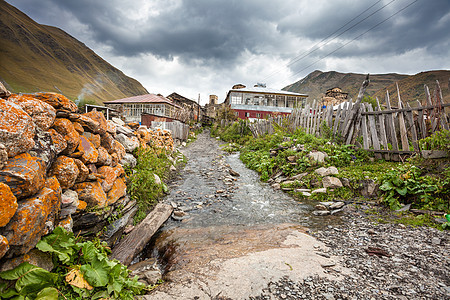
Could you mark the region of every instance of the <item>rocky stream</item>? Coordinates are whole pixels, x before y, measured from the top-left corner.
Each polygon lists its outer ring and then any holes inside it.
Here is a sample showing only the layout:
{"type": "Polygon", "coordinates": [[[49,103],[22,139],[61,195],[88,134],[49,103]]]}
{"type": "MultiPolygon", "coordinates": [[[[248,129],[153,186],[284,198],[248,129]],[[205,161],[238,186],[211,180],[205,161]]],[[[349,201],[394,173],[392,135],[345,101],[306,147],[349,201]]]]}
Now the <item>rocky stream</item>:
{"type": "Polygon", "coordinates": [[[248,169],[240,162],[238,154],[229,155],[220,150],[220,141],[210,137],[208,131],[199,135],[197,140],[181,150],[188,159],[188,164],[170,186],[171,193],[163,201],[174,206],[174,213],[158,232],[145,250],[134,262],[130,269],[146,272],[144,277],[150,284],[162,277],[164,282],[143,299],[450,299],[450,283],[449,236],[447,232],[429,228],[413,228],[398,224],[377,224],[370,221],[365,212],[370,207],[346,205],[339,213],[326,216],[317,216],[312,213],[316,203],[301,203],[279,190],[274,190],[270,185],[260,182],[258,174],[248,169]]]}

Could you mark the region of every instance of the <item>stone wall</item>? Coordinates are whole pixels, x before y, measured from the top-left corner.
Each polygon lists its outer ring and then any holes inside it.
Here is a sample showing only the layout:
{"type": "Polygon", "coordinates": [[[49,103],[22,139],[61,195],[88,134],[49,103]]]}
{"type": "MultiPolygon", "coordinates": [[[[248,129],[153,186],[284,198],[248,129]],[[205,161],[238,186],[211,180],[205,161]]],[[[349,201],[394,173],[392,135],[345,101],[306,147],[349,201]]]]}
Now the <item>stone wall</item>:
{"type": "Polygon", "coordinates": [[[76,105],[71,101],[62,95],[53,93],[12,94],[0,88],[0,259],[0,266],[11,260],[23,261],[42,236],[52,231],[56,225],[76,232],[92,234],[104,229],[110,222],[106,222],[107,217],[114,216],[115,223],[103,233],[105,238],[111,242],[120,235],[119,230],[131,221],[136,210],[135,203],[127,196],[126,189],[127,178],[123,165],[135,166],[136,160],[132,153],[137,147],[159,146],[173,151],[173,141],[169,132],[160,130],[152,131],[137,124],[124,124],[120,119],[106,120],[101,112],[93,111],[88,113],[80,114],[76,105]]]}

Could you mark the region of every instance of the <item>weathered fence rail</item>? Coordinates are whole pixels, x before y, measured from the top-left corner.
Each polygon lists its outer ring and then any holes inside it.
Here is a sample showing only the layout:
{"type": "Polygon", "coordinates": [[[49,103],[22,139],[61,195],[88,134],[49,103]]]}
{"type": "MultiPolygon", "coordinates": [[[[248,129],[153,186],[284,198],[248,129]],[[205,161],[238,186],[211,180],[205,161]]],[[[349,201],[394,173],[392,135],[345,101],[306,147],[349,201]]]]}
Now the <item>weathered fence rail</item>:
{"type": "Polygon", "coordinates": [[[189,125],[183,123],[178,121],[166,122],[162,122],[152,121],[151,126],[151,128],[161,128],[163,129],[170,130],[172,134],[172,138],[175,139],[183,140],[184,141],[188,139],[189,133],[189,125]]]}
{"type": "Polygon", "coordinates": [[[441,129],[449,130],[449,118],[445,111],[445,107],[449,107],[450,105],[443,102],[442,92],[438,81],[436,81],[436,87],[433,98],[430,94],[429,89],[425,84],[426,105],[422,106],[420,102],[416,100],[415,107],[411,107],[409,103],[404,104],[401,99],[400,92],[397,85],[398,100],[397,107],[393,108],[390,101],[388,91],[385,97],[385,109],[383,110],[378,99],[376,99],[376,108],[369,103],[362,103],[363,94],[369,83],[368,77],[362,85],[355,103],[351,100],[340,104],[336,107],[330,107],[323,109],[316,101],[302,109],[295,109],[289,116],[278,116],[256,122],[249,122],[248,125],[252,133],[256,137],[269,133],[273,133],[274,127],[279,126],[290,129],[292,131],[301,126],[307,133],[319,136],[325,134],[323,125],[328,126],[327,132],[334,139],[350,144],[354,144],[369,151],[375,152],[376,157],[391,160],[399,160],[402,154],[412,154],[421,150],[418,141],[441,129]]]}

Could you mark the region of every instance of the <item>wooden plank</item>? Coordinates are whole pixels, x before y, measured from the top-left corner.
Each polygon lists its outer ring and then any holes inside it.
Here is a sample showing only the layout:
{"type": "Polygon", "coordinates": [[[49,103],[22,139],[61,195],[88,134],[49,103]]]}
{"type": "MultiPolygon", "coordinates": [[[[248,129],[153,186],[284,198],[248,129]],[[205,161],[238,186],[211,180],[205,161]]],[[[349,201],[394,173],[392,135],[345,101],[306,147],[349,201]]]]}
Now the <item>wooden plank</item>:
{"type": "Polygon", "coordinates": [[[319,110],[317,118],[316,132],[316,136],[320,136],[321,122],[321,120],[323,116],[322,106],[319,103],[319,110]]]}
{"type": "MultiPolygon", "coordinates": [[[[397,139],[395,127],[393,115],[392,113],[388,114],[387,115],[387,124],[386,122],[387,128],[388,133],[389,131],[390,138],[390,142],[392,146],[392,149],[397,151],[399,150],[398,145],[398,141],[397,139]]],[[[389,97],[389,93],[387,90],[385,99],[386,105],[388,110],[392,109],[391,108],[389,97]]]]}
{"type": "Polygon", "coordinates": [[[341,110],[341,106],[339,106],[337,110],[336,115],[334,120],[333,131],[333,138],[336,134],[338,129],[339,122],[340,124],[341,110]]]}
{"type": "MultiPolygon", "coordinates": [[[[417,134],[416,128],[414,122],[412,111],[408,112],[406,112],[406,117],[411,134],[411,138],[414,150],[417,151],[419,151],[418,143],[417,134]]],[[[405,106],[410,107],[409,103],[408,102],[405,106]]]]}
{"type": "Polygon", "coordinates": [[[333,111],[333,107],[332,105],[327,107],[327,124],[329,128],[332,128],[332,123],[333,111]]]}
{"type": "Polygon", "coordinates": [[[436,104],[439,106],[439,115],[438,117],[440,121],[441,127],[442,129],[449,130],[448,119],[447,121],[447,116],[445,113],[445,106],[443,100],[442,91],[438,80],[436,80],[436,95],[439,99],[436,104]]]}
{"type": "Polygon", "coordinates": [[[170,216],[173,210],[173,206],[166,204],[158,203],[152,211],[147,216],[131,233],[124,237],[112,251],[109,259],[118,259],[123,264],[128,266],[136,255],[141,252],[150,240],[153,235],[170,216]]]}
{"type": "MultiPolygon", "coordinates": [[[[378,121],[380,130],[380,134],[381,142],[384,148],[384,149],[388,149],[386,133],[385,126],[385,116],[382,114],[381,113],[378,117],[378,121]]],[[[376,96],[377,105],[376,109],[381,111],[381,107],[378,99],[376,96]]]]}
{"type": "Polygon", "coordinates": [[[352,108],[352,106],[351,101],[347,101],[344,106],[343,109],[341,119],[340,121],[339,132],[342,136],[343,134],[343,132],[345,127],[348,122],[350,115],[350,111],[352,108]]]}
{"type": "MultiPolygon", "coordinates": [[[[430,134],[432,134],[433,133],[435,129],[437,124],[435,116],[435,112],[434,108],[432,108],[427,110],[427,120],[429,123],[431,127],[431,131],[430,134]]],[[[432,100],[431,97],[428,86],[426,85],[424,85],[426,98],[427,104],[427,106],[433,106],[432,100]]]]}
{"type": "Polygon", "coordinates": [[[314,101],[311,113],[311,119],[310,134],[315,134],[315,123],[317,119],[317,103],[318,102],[314,101]]]}
{"type": "MultiPolygon", "coordinates": [[[[424,116],[424,112],[423,110],[419,110],[418,113],[418,119],[417,119],[419,126],[421,137],[422,139],[427,137],[427,131],[424,116]]],[[[417,100],[417,104],[420,109],[422,107],[420,101],[417,100]]]]}
{"type": "MultiPolygon", "coordinates": [[[[370,132],[372,139],[372,143],[373,147],[375,150],[379,150],[381,149],[378,136],[376,127],[375,118],[373,115],[369,115],[368,117],[370,132]]],[[[372,105],[368,103],[367,107],[369,112],[372,111],[373,111],[372,105]]],[[[380,157],[382,156],[378,157],[376,158],[382,158],[380,157]]]]}
{"type": "MultiPolygon", "coordinates": [[[[348,137],[351,125],[352,126],[354,126],[354,122],[358,116],[360,109],[360,104],[362,100],[365,91],[369,84],[369,73],[366,78],[363,82],[359,91],[357,99],[354,106],[353,107],[350,111],[350,115],[344,129],[343,134],[344,139],[348,137]]],[[[355,131],[353,134],[352,143],[354,145],[354,141],[359,133],[355,131]]]]}
{"type": "MultiPolygon", "coordinates": [[[[367,150],[368,148],[369,150],[369,140],[367,128],[366,116],[364,115],[362,115],[362,119],[361,128],[363,139],[363,148],[367,150]]],[[[361,112],[365,112],[365,105],[361,105],[361,112]]]]}
{"type": "MultiPolygon", "coordinates": [[[[399,112],[398,115],[399,124],[401,141],[402,145],[402,150],[406,151],[409,150],[409,145],[408,140],[406,127],[404,117],[404,112],[399,112]]],[[[404,107],[403,103],[402,103],[398,86],[397,82],[396,84],[398,97],[398,107],[400,108],[404,107]]]]}

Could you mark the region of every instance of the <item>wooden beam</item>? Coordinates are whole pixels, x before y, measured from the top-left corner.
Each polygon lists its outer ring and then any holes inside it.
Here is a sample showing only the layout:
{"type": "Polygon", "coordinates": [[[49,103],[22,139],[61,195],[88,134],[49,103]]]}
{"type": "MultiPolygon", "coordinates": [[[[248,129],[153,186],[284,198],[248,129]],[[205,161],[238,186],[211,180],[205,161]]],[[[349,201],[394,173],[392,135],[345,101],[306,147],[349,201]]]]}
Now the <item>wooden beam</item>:
{"type": "Polygon", "coordinates": [[[436,108],[440,106],[443,107],[449,107],[450,105],[450,103],[446,103],[448,104],[436,105],[431,105],[423,106],[412,108],[413,107],[398,109],[391,109],[379,111],[367,112],[361,113],[364,115],[378,115],[392,113],[402,112],[419,111],[427,110],[436,108]]]}

